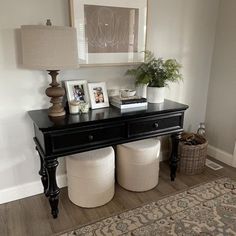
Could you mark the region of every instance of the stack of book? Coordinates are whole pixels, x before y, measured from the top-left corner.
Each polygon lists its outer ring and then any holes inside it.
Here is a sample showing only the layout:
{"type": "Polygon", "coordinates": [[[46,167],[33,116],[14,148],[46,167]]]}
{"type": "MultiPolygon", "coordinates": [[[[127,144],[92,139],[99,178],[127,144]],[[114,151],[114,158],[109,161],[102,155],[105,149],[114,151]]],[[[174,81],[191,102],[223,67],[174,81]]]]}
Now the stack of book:
{"type": "Polygon", "coordinates": [[[136,111],[139,110],[146,110],[147,108],[147,99],[142,97],[137,96],[127,97],[129,98],[124,98],[118,95],[119,96],[113,96],[109,98],[111,105],[112,105],[116,107],[121,109],[122,112],[136,111]]]}

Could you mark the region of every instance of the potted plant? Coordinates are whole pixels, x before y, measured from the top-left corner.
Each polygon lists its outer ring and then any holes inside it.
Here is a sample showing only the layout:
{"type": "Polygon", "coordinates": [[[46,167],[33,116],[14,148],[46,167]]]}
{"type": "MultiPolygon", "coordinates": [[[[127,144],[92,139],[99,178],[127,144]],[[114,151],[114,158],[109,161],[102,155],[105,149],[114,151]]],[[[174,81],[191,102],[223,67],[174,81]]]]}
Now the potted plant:
{"type": "Polygon", "coordinates": [[[145,61],[138,66],[138,67],[133,69],[129,69],[125,74],[135,76],[136,80],[136,85],[147,85],[147,101],[151,103],[162,103],[164,100],[164,95],[165,87],[167,87],[169,82],[177,82],[183,79],[180,70],[182,66],[174,59],[169,59],[165,60],[161,58],[156,59],[153,53],[149,51],[145,51],[145,61]]]}

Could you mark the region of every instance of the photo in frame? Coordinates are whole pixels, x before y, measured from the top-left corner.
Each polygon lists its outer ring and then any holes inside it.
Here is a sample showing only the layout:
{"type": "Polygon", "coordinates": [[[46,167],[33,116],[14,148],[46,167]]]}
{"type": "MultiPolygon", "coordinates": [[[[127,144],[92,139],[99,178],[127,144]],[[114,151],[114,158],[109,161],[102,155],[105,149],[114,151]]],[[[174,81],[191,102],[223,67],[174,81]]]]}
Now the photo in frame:
{"type": "MultiPolygon", "coordinates": [[[[67,94],[67,98],[68,102],[73,101],[81,102],[85,102],[89,104],[90,104],[89,94],[88,89],[88,85],[86,80],[67,80],[69,81],[65,81],[65,86],[67,94]]],[[[89,106],[90,108],[90,105],[89,106]]]]}
{"type": "Polygon", "coordinates": [[[144,61],[144,54],[142,53],[145,49],[146,41],[147,2],[147,0],[97,0],[70,0],[70,7],[71,23],[77,30],[78,51],[79,59],[79,65],[99,65],[114,64],[114,65],[139,63],[144,61]]]}
{"type": "Polygon", "coordinates": [[[99,82],[97,83],[88,83],[89,97],[90,95],[91,108],[94,109],[100,108],[109,107],[109,103],[107,91],[106,87],[106,83],[104,82],[99,82]]]}

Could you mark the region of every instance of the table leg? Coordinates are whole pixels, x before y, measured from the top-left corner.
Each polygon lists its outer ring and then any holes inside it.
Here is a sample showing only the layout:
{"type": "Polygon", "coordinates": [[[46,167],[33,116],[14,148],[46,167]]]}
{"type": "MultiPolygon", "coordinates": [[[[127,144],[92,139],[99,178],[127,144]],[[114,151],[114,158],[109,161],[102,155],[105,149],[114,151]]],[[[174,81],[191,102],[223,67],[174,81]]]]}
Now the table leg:
{"type": "Polygon", "coordinates": [[[48,182],[47,173],[45,168],[44,159],[40,153],[37,147],[36,146],[36,150],[37,150],[40,157],[40,167],[39,174],[41,177],[41,181],[44,189],[44,193],[46,196],[46,191],[48,186],[48,182]]]}
{"type": "Polygon", "coordinates": [[[172,145],[172,150],[170,160],[170,167],[171,175],[170,173],[171,181],[174,181],[176,176],[176,173],[178,165],[179,158],[178,157],[178,148],[179,142],[181,138],[181,133],[178,133],[171,135],[172,145]]]}
{"type": "Polygon", "coordinates": [[[58,163],[57,159],[54,159],[50,160],[45,160],[45,167],[47,172],[48,178],[48,187],[45,195],[49,197],[49,201],[51,208],[51,213],[53,217],[53,218],[57,218],[59,211],[58,209],[59,197],[60,190],[58,186],[57,187],[56,174],[56,169],[58,165],[58,163]]]}

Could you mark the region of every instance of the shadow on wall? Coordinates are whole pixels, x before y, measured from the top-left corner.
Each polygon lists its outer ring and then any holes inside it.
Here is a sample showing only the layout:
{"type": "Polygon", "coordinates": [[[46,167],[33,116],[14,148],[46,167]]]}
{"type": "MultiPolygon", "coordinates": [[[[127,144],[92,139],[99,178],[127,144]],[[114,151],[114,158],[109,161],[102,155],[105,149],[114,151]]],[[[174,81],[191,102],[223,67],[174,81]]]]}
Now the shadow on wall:
{"type": "Polygon", "coordinates": [[[23,64],[22,57],[22,49],[21,42],[22,44],[21,39],[21,33],[20,29],[16,29],[14,30],[15,38],[15,48],[16,62],[16,66],[17,64],[19,68],[22,68],[22,62],[23,64]]]}
{"type": "MultiPolygon", "coordinates": [[[[206,7],[202,4],[199,5],[197,1],[187,1],[185,7],[185,16],[186,16],[184,20],[185,24],[183,34],[183,45],[185,45],[183,51],[183,57],[182,62],[184,66],[184,74],[185,78],[184,86],[184,90],[182,94],[182,99],[187,102],[188,102],[190,106],[188,116],[189,112],[191,115],[189,118],[193,121],[192,124],[188,124],[188,130],[196,131],[198,127],[197,126],[200,122],[204,121],[206,112],[207,98],[211,67],[212,56],[214,47],[215,26],[216,24],[217,14],[212,13],[209,19],[208,13],[211,6],[209,1],[206,7]],[[188,24],[188,20],[191,16],[191,24],[188,24]]],[[[217,9],[217,4],[215,8],[217,9]]]]}
{"type": "Polygon", "coordinates": [[[1,164],[0,167],[0,179],[2,180],[0,183],[0,190],[6,188],[19,184],[19,178],[23,181],[28,182],[31,178],[34,172],[39,169],[39,163],[34,160],[35,155],[35,151],[34,147],[33,140],[28,138],[27,133],[33,133],[33,127],[26,125],[31,121],[27,114],[23,114],[19,112],[14,115],[14,117],[5,115],[5,117],[1,117],[0,128],[5,135],[1,137],[1,141],[0,150],[1,154],[0,159],[1,164]],[[30,165],[30,169],[26,168],[30,165]],[[7,178],[4,177],[7,176],[7,178]]]}
{"type": "MultiPolygon", "coordinates": [[[[38,174],[40,167],[40,159],[35,149],[35,145],[33,141],[33,125],[31,120],[26,112],[23,114],[18,112],[14,117],[10,116],[6,116],[0,119],[1,121],[0,126],[0,130],[5,134],[4,137],[0,136],[0,153],[1,151],[0,160],[1,163],[0,168],[0,179],[3,181],[0,181],[0,190],[5,188],[9,188],[19,184],[19,178],[23,183],[27,183],[40,180],[40,176],[38,174]]],[[[56,174],[65,174],[65,166],[63,158],[59,158],[60,164],[56,174]]]]}

